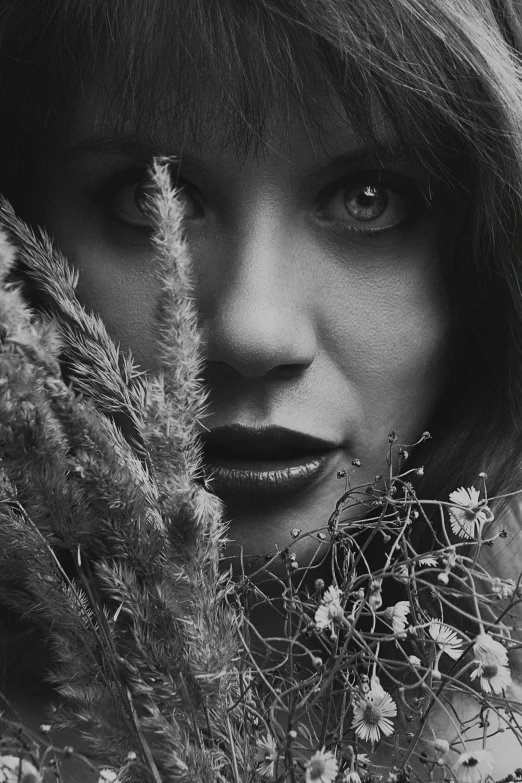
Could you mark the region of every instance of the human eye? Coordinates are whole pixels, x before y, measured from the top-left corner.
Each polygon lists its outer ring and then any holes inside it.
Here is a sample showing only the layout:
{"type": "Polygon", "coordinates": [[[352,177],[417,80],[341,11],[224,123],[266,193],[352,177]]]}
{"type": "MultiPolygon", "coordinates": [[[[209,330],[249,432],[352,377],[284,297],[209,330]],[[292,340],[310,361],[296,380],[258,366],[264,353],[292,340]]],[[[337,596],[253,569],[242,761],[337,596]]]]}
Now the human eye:
{"type": "Polygon", "coordinates": [[[361,173],[338,180],[324,190],[320,197],[319,216],[322,221],[328,221],[343,229],[358,233],[378,233],[396,228],[404,223],[415,211],[421,202],[421,196],[415,183],[397,174],[391,175],[378,172],[361,173]]]}
{"type": "MultiPolygon", "coordinates": [[[[148,231],[154,229],[155,221],[150,206],[150,201],[152,194],[152,187],[146,170],[134,170],[119,173],[110,179],[104,187],[101,199],[104,203],[109,216],[131,228],[148,231]]],[[[177,196],[183,205],[185,219],[192,219],[200,216],[202,212],[201,206],[193,187],[188,183],[178,177],[175,183],[177,196]]]]}

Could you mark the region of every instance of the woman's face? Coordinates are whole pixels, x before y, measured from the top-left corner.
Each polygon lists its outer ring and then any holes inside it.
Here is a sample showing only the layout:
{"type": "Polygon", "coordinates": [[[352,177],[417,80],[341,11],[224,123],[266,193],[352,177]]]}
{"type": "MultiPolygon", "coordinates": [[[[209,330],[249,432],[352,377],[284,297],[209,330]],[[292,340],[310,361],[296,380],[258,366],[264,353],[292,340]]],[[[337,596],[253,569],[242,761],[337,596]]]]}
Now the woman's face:
{"type": "MultiPolygon", "coordinates": [[[[351,471],[354,458],[362,463],[353,480],[363,486],[385,470],[389,431],[394,429],[402,443],[414,443],[426,427],[446,381],[449,323],[441,286],[441,260],[451,252],[450,210],[443,195],[433,194],[427,172],[401,152],[385,122],[379,122],[379,150],[363,147],[340,109],[332,103],[322,111],[322,130],[275,110],[257,154],[239,157],[217,126],[202,141],[191,143],[175,122],[159,123],[151,136],[130,127],[126,137],[116,131],[106,105],[93,94],[80,102],[74,121],[49,143],[36,174],[32,218],[44,225],[80,273],[78,294],[86,307],[100,313],[114,339],[146,369],[154,370],[158,363],[154,332],[154,312],[158,289],[149,220],[142,204],[144,173],[154,154],[179,156],[180,162],[173,175],[183,189],[187,237],[194,265],[194,294],[203,335],[210,408],[204,423],[209,432],[208,461],[231,523],[229,537],[248,554],[265,553],[287,545],[294,527],[304,532],[324,526],[346,484],[337,471],[351,471]]],[[[298,558],[308,557],[317,545],[310,540],[298,547],[298,558]]]]}

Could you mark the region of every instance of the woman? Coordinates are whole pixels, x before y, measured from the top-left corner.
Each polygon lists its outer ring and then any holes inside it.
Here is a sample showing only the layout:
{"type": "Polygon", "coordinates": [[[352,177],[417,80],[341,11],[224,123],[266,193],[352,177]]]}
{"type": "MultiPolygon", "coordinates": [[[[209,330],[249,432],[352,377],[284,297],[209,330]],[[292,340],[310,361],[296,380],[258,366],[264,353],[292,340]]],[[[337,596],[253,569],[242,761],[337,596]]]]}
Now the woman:
{"type": "MultiPolygon", "coordinates": [[[[415,449],[409,460],[419,495],[445,500],[455,487],[476,485],[478,472],[487,470],[490,497],[519,489],[522,303],[519,234],[522,174],[522,95],[519,66],[522,27],[516,3],[472,0],[380,0],[376,2],[219,2],[38,3],[19,0],[4,9],[2,83],[10,115],[4,119],[4,193],[27,221],[44,227],[79,272],[78,295],[86,307],[100,314],[113,338],[147,371],[157,369],[153,316],[158,292],[152,271],[151,218],[147,205],[147,169],[155,155],[174,157],[170,172],[185,204],[185,231],[193,262],[194,294],[203,340],[209,411],[203,427],[207,471],[225,505],[232,557],[254,558],[284,548],[293,529],[303,534],[324,526],[344,486],[339,480],[355,461],[362,485],[383,473],[390,430],[404,443],[416,443],[428,429],[433,439],[415,449]]],[[[511,546],[493,566],[504,576],[518,577],[517,521],[507,514],[511,546]]],[[[294,547],[298,563],[312,562],[318,542],[303,536],[294,547]]]]}

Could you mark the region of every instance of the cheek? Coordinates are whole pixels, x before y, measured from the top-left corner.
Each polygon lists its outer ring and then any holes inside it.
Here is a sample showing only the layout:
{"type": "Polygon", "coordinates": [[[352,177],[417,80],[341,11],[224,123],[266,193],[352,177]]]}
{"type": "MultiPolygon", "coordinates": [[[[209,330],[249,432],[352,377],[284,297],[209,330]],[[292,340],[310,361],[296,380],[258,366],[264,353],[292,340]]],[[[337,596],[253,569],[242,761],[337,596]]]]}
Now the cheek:
{"type": "Polygon", "coordinates": [[[415,424],[430,415],[445,384],[450,346],[451,321],[443,292],[438,256],[427,236],[421,232],[406,245],[360,259],[358,263],[332,266],[336,273],[334,285],[322,285],[323,315],[321,323],[321,338],[356,397],[368,427],[370,420],[381,421],[383,427],[404,427],[409,419],[415,424]]]}
{"type": "Polygon", "coordinates": [[[113,340],[124,350],[131,349],[135,360],[145,369],[151,369],[155,365],[154,330],[154,311],[157,294],[157,283],[155,279],[152,250],[145,242],[136,247],[128,243],[123,247],[109,240],[104,222],[96,213],[71,199],[66,202],[56,197],[43,202],[38,211],[38,222],[43,223],[53,239],[70,263],[79,270],[79,279],[76,292],[84,307],[100,316],[113,340]]]}
{"type": "Polygon", "coordinates": [[[80,267],[80,273],[77,291],[78,296],[84,306],[99,314],[113,340],[125,351],[130,349],[135,359],[143,369],[152,369],[156,362],[156,353],[154,335],[154,312],[157,295],[157,285],[152,272],[146,262],[134,265],[130,263],[129,254],[123,260],[119,254],[111,254],[104,246],[84,248],[80,245],[72,261],[80,267]]]}

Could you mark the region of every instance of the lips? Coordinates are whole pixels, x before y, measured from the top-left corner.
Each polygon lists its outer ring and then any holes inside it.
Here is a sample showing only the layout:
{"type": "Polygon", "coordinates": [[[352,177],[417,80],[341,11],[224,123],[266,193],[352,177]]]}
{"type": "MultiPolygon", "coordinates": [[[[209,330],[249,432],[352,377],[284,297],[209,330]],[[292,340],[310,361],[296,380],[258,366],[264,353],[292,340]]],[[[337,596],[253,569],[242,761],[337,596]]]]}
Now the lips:
{"type": "Polygon", "coordinates": [[[243,499],[271,501],[289,497],[305,491],[318,481],[326,473],[339,449],[339,444],[300,432],[277,426],[251,427],[239,424],[234,424],[217,428],[203,435],[206,475],[214,492],[226,500],[243,499]]]}

